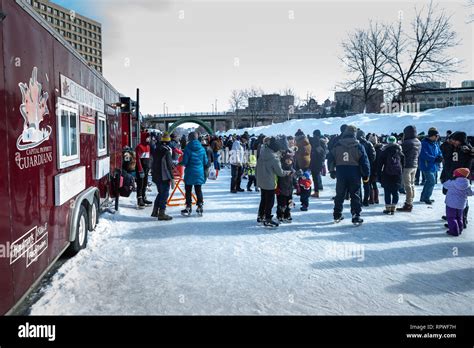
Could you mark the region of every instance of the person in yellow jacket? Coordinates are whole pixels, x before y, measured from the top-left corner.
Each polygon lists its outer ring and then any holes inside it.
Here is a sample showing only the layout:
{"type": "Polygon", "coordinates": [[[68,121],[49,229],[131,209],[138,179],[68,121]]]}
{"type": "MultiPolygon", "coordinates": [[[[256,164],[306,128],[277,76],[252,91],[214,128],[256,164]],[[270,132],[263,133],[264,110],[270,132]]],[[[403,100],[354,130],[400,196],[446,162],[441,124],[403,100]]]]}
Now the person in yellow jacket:
{"type": "Polygon", "coordinates": [[[255,187],[255,191],[259,193],[259,188],[257,187],[256,176],[256,171],[257,159],[255,155],[254,154],[250,154],[248,160],[247,168],[248,180],[247,187],[247,191],[251,192],[252,190],[252,185],[256,186],[255,187]]]}

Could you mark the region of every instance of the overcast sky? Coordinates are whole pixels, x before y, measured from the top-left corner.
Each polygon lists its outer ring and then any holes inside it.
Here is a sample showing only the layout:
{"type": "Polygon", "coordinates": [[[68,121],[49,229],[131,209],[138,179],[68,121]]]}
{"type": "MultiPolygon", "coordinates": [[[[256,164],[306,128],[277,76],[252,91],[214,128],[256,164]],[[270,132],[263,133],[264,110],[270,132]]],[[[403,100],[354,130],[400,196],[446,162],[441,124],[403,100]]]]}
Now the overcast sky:
{"type": "MultiPolygon", "coordinates": [[[[185,112],[210,111],[217,98],[218,110],[228,110],[230,90],[256,86],[269,93],[290,87],[303,99],[310,91],[320,103],[327,98],[333,99],[335,86],[345,78],[344,68],[338,58],[341,54],[340,43],[352,29],[366,27],[371,19],[389,23],[398,19],[401,10],[406,22],[412,18],[415,6],[421,7],[427,1],[341,1],[269,1],[191,0],[180,1],[133,0],[53,0],[58,3],[103,23],[103,60],[105,77],[123,94],[133,96],[137,87],[141,89],[141,113],[163,113],[163,103],[167,104],[169,112],[185,112]]],[[[453,15],[453,25],[463,43],[452,54],[462,60],[464,74],[450,77],[452,86],[459,86],[462,80],[474,79],[474,25],[466,21],[471,10],[467,6],[467,0],[434,1],[453,15]]]]}

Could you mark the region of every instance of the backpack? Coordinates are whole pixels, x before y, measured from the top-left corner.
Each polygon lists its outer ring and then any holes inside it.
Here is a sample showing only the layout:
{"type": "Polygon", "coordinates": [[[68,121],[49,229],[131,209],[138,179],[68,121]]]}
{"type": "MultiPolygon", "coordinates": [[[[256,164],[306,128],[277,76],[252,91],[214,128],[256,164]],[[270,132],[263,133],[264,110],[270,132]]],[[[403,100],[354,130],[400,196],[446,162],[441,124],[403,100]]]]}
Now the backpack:
{"type": "Polygon", "coordinates": [[[384,170],[385,174],[393,176],[398,176],[402,174],[402,168],[401,159],[399,151],[395,151],[392,155],[387,156],[384,166],[384,170]]]}
{"type": "Polygon", "coordinates": [[[123,171],[121,175],[119,192],[120,196],[125,197],[129,197],[133,191],[135,183],[135,180],[133,176],[128,173],[124,171],[123,171]]]}

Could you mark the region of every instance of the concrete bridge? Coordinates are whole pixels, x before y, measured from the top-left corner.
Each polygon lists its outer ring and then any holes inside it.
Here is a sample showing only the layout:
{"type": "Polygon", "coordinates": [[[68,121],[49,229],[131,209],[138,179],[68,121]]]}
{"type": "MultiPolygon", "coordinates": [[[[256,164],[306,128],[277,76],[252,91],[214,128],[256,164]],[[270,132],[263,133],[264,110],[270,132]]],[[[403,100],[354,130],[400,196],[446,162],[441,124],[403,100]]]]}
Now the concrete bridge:
{"type": "Polygon", "coordinates": [[[231,129],[237,129],[241,128],[263,126],[287,121],[292,119],[313,118],[320,118],[322,115],[318,113],[303,113],[287,114],[265,113],[250,113],[244,110],[237,112],[205,113],[189,113],[173,114],[157,115],[145,118],[142,121],[143,126],[147,128],[152,128],[170,132],[179,126],[185,123],[194,123],[199,125],[206,129],[209,134],[213,134],[217,131],[227,131],[231,129]]]}

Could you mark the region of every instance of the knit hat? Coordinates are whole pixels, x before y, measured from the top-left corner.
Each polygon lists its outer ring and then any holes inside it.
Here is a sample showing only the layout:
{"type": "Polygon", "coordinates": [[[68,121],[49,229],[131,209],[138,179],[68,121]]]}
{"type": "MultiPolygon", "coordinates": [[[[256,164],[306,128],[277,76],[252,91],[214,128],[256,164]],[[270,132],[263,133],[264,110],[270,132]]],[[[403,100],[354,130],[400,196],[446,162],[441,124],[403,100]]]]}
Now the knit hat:
{"type": "Polygon", "coordinates": [[[459,168],[455,170],[453,174],[455,178],[460,177],[468,178],[470,174],[470,170],[467,168],[459,168]]]}
{"type": "Polygon", "coordinates": [[[364,131],[359,129],[357,132],[357,138],[365,138],[365,133],[364,131]]]}
{"type": "Polygon", "coordinates": [[[346,127],[343,134],[343,137],[355,137],[355,136],[357,132],[357,128],[355,126],[351,125],[350,125],[346,127]]]}
{"type": "Polygon", "coordinates": [[[302,136],[304,135],[304,132],[300,129],[299,128],[295,134],[295,137],[302,136]]]}
{"type": "Polygon", "coordinates": [[[190,132],[188,135],[188,141],[190,142],[198,139],[198,136],[196,132],[190,132]]]}
{"type": "Polygon", "coordinates": [[[316,137],[321,137],[321,131],[318,129],[313,131],[313,136],[316,137]]]}
{"type": "Polygon", "coordinates": [[[429,129],[428,132],[428,137],[431,137],[437,135],[435,136],[439,135],[439,134],[438,130],[434,127],[433,127],[429,129]]]}
{"type": "Polygon", "coordinates": [[[394,136],[390,136],[390,138],[389,136],[387,140],[388,142],[389,143],[395,143],[397,142],[397,138],[394,136]]]}
{"type": "Polygon", "coordinates": [[[369,140],[368,138],[369,142],[370,142],[374,145],[378,144],[378,138],[376,134],[372,134],[369,136],[369,140]]]}
{"type": "Polygon", "coordinates": [[[163,135],[161,139],[162,142],[170,142],[171,140],[170,134],[168,132],[164,132],[166,133],[163,133],[163,135]]]}
{"type": "Polygon", "coordinates": [[[467,141],[467,135],[465,132],[459,131],[457,131],[453,133],[452,134],[450,137],[451,140],[458,141],[463,144],[465,144],[467,141]]]}

